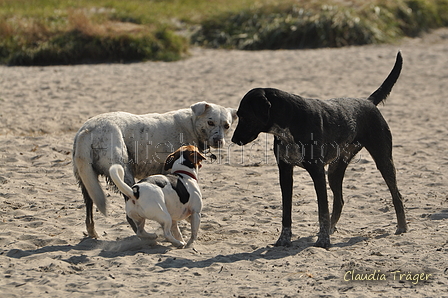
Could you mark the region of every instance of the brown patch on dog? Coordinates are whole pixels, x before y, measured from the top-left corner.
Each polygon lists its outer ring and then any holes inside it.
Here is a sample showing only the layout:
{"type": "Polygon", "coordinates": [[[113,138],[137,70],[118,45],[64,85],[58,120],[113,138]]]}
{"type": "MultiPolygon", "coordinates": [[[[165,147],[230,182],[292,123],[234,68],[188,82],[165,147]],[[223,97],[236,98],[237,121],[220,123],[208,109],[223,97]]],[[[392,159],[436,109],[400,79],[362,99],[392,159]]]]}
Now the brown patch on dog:
{"type": "Polygon", "coordinates": [[[206,160],[206,158],[199,150],[196,146],[190,145],[186,145],[188,146],[183,146],[178,149],[167,157],[164,168],[165,171],[171,169],[175,161],[180,158],[180,155],[183,154],[184,159],[188,160],[199,168],[203,167],[202,166],[201,164],[202,160],[206,160]]]}

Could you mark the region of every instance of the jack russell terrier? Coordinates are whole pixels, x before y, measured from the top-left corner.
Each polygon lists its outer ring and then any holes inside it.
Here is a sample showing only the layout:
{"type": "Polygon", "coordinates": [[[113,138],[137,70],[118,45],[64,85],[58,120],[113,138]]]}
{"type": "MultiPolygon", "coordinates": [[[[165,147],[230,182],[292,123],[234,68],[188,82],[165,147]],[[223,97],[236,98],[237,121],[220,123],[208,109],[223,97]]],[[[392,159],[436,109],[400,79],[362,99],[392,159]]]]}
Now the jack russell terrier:
{"type": "Polygon", "coordinates": [[[183,146],[167,157],[164,168],[165,172],[171,169],[171,174],[163,175],[152,175],[140,181],[131,187],[124,182],[124,168],[119,164],[114,164],[110,167],[109,172],[110,177],[117,187],[128,199],[126,202],[126,215],[133,220],[137,228],[136,233],[139,238],[157,239],[156,234],[152,234],[145,231],[144,227],[146,219],[154,220],[160,223],[163,229],[165,238],[175,246],[180,248],[185,247],[191,247],[193,243],[197,238],[200,222],[202,206],[202,195],[198,183],[198,169],[202,167],[201,162],[206,159],[204,155],[200,153],[197,147],[191,145],[187,146],[183,146]],[[177,222],[184,219],[189,219],[191,226],[191,237],[186,245],[178,227],[177,222]]]}

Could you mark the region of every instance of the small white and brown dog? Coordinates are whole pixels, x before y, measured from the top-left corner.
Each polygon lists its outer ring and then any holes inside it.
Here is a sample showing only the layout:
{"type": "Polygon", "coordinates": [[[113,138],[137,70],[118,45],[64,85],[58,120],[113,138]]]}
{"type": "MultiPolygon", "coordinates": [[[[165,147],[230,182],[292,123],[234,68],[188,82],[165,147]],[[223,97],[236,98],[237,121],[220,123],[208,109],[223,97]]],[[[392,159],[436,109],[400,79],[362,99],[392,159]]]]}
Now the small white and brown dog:
{"type": "Polygon", "coordinates": [[[137,227],[136,235],[140,238],[157,239],[156,234],[152,234],[145,231],[144,227],[145,223],[145,219],[154,220],[160,223],[163,229],[165,238],[175,246],[180,248],[185,247],[191,247],[193,243],[197,238],[201,218],[202,202],[202,195],[198,183],[198,171],[201,166],[201,162],[206,159],[204,155],[200,153],[197,147],[191,145],[187,146],[183,146],[168,156],[165,162],[165,171],[171,170],[171,174],[163,175],[152,175],[140,181],[131,187],[124,182],[124,168],[119,164],[113,164],[109,169],[109,174],[112,180],[120,191],[129,198],[126,202],[126,213],[135,223],[137,227]],[[184,219],[189,219],[191,226],[191,237],[186,245],[178,226],[177,222],[184,219]]]}

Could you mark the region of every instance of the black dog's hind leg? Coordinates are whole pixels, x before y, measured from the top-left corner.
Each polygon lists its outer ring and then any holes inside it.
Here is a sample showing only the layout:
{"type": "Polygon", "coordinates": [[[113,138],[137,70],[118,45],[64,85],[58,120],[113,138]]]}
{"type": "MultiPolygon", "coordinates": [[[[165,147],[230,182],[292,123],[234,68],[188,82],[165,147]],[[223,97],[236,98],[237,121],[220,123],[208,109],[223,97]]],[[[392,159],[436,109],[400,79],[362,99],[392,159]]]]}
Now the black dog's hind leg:
{"type": "Polygon", "coordinates": [[[275,246],[290,246],[291,244],[292,231],[291,230],[292,221],[291,217],[292,207],[293,176],[293,168],[294,166],[279,159],[277,149],[278,144],[275,141],[274,146],[274,152],[277,157],[277,162],[279,170],[279,174],[280,184],[282,195],[282,230],[279,238],[275,244],[275,246]]]}
{"type": "Polygon", "coordinates": [[[330,219],[327,194],[325,174],[324,165],[304,164],[305,168],[310,175],[314,183],[315,190],[317,195],[318,207],[319,223],[320,227],[317,240],[315,246],[324,248],[328,248],[330,245],[330,219]]]}
{"type": "Polygon", "coordinates": [[[334,233],[336,229],[336,225],[339,220],[342,210],[344,203],[342,191],[342,184],[344,176],[345,171],[347,167],[348,163],[344,162],[341,160],[336,163],[329,165],[328,170],[328,175],[329,185],[333,193],[333,208],[331,217],[330,234],[334,233]]]}
{"type": "Polygon", "coordinates": [[[396,179],[396,172],[393,161],[392,156],[392,146],[390,141],[389,146],[378,148],[378,146],[370,146],[366,145],[366,148],[372,156],[375,162],[377,167],[386,183],[389,189],[392,196],[394,208],[396,213],[398,226],[395,234],[399,234],[403,233],[407,231],[407,226],[404,209],[403,200],[401,195],[398,189],[396,179]]]}
{"type": "Polygon", "coordinates": [[[330,234],[334,233],[336,229],[336,225],[340,218],[340,217],[344,203],[342,189],[342,184],[346,169],[348,165],[354,156],[362,149],[362,145],[356,145],[352,144],[344,150],[346,154],[343,156],[339,156],[338,159],[329,164],[328,171],[328,175],[329,185],[333,193],[333,208],[331,217],[330,234]]]}

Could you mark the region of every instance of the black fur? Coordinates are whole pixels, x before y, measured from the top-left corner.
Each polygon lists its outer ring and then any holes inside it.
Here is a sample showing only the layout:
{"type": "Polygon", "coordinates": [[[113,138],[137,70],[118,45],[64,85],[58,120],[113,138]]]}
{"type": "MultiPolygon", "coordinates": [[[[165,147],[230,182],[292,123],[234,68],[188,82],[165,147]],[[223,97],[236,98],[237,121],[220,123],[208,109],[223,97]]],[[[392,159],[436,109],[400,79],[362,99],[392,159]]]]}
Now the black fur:
{"type": "Polygon", "coordinates": [[[176,192],[180,199],[181,203],[185,204],[189,201],[190,195],[185,186],[180,175],[167,175],[167,177],[171,183],[172,187],[176,192]]]}
{"type": "MultiPolygon", "coordinates": [[[[162,177],[158,176],[150,176],[139,181],[137,184],[140,183],[145,182],[154,184],[163,189],[169,182],[172,187],[176,192],[181,202],[181,203],[185,204],[189,201],[190,195],[185,186],[180,175],[169,174],[162,177]]],[[[133,186],[134,192],[135,196],[135,189],[136,185],[133,186]]],[[[137,194],[138,192],[138,186],[137,188],[137,194]]],[[[136,196],[137,200],[139,198],[136,196]]]]}
{"type": "Polygon", "coordinates": [[[132,187],[134,196],[136,199],[139,199],[140,194],[139,191],[139,187],[137,184],[132,187]]]}

